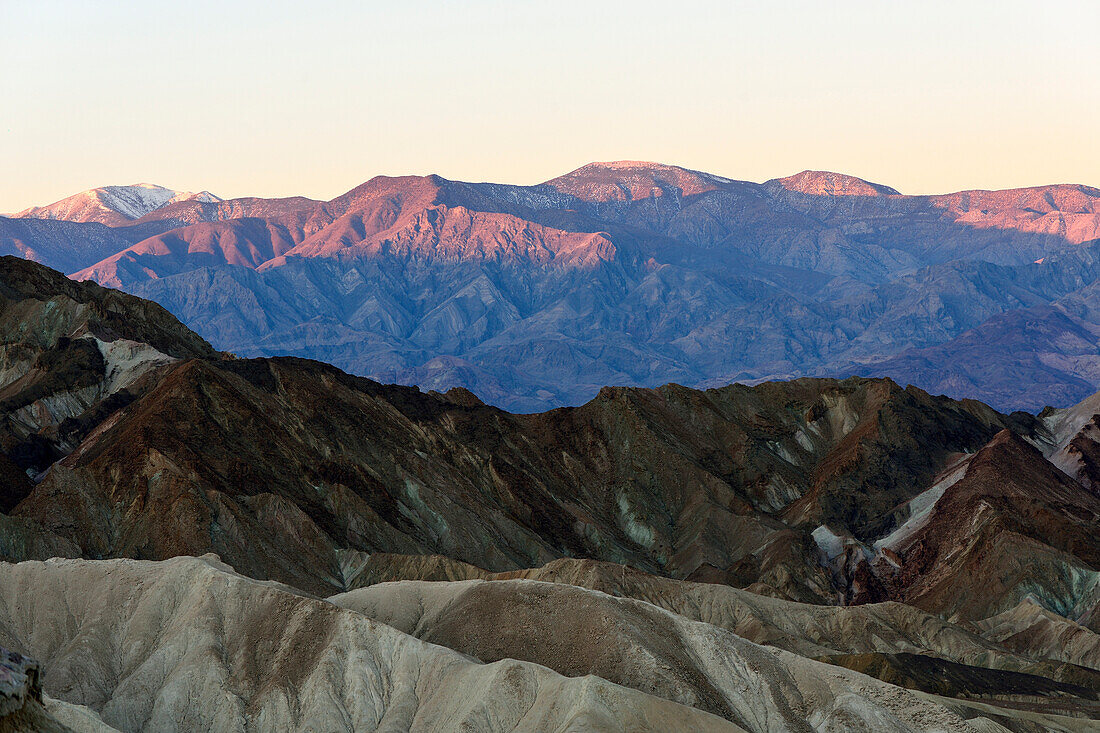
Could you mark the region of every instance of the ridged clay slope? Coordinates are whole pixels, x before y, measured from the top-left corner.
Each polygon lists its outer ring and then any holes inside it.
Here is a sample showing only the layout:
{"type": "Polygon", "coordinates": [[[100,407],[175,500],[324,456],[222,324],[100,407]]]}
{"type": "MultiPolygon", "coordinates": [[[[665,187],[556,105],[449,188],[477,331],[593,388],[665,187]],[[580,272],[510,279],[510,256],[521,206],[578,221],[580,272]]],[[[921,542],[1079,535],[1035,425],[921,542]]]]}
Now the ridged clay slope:
{"type": "Polygon", "coordinates": [[[54,561],[0,565],[0,641],[35,653],[48,671],[46,691],[92,708],[107,724],[122,730],[220,730],[231,731],[312,730],[341,731],[390,730],[639,730],[737,731],[741,729],[715,716],[591,677],[567,679],[543,667],[510,659],[487,665],[442,647],[425,643],[385,625],[283,586],[247,579],[211,557],[180,558],[160,563],[133,561],[54,561]]]}
{"type": "MultiPolygon", "coordinates": [[[[712,712],[752,731],[838,729],[857,730],[920,730],[927,726],[958,727],[948,716],[938,716],[913,694],[907,701],[897,688],[826,668],[790,653],[759,646],[711,625],[694,622],[647,603],[612,596],[571,585],[523,580],[431,582],[404,581],[373,586],[332,598],[333,602],[389,624],[425,640],[451,647],[486,661],[521,657],[571,676],[593,673],[624,685],[712,712]],[[831,687],[826,698],[808,682],[815,678],[831,687]],[[560,635],[562,623],[576,630],[576,634],[560,635]]],[[[1062,709],[1091,710],[1097,695],[1096,691],[1025,674],[968,669],[961,667],[949,693],[963,698],[968,691],[995,703],[1001,690],[1009,703],[1033,702],[1038,710],[1046,701],[1062,709]]]]}

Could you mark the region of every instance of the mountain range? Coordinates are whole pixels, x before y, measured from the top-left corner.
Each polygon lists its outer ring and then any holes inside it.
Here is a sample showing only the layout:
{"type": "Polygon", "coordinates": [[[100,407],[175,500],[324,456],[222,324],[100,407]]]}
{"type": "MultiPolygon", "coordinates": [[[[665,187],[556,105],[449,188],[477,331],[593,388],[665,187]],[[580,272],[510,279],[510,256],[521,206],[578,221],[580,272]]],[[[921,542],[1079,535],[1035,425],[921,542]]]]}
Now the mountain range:
{"type": "Polygon", "coordinates": [[[463,387],[441,392],[378,382],[299,356],[247,358],[217,350],[158,304],[14,257],[2,257],[0,275],[0,647],[0,730],[422,730],[1087,731],[1100,716],[1100,393],[1072,407],[1006,414],[974,399],[956,400],[882,378],[808,378],[706,389],[605,387],[584,405],[518,415],[487,404],[463,387]]]}
{"type": "Polygon", "coordinates": [[[323,360],[354,374],[436,390],[465,387],[493,406],[528,412],[587,402],[605,385],[706,387],[808,376],[884,376],[940,394],[983,399],[1002,411],[1074,404],[1100,387],[1099,312],[1095,300],[1100,244],[1100,190],[1079,184],[908,197],[890,187],[835,173],[809,171],[757,184],[658,163],[595,163],[535,186],[457,182],[435,176],[377,177],[332,200],[243,198],[227,200],[148,187],[107,187],[0,220],[0,249],[158,302],[219,349],[245,356],[288,355],[323,360]]]}

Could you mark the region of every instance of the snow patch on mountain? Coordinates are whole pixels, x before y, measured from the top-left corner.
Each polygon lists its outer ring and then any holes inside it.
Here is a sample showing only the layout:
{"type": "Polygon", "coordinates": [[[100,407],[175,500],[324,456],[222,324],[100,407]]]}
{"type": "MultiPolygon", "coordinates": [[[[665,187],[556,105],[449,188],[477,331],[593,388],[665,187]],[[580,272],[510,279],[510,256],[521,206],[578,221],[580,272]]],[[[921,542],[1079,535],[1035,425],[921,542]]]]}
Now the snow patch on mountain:
{"type": "Polygon", "coordinates": [[[128,186],[109,186],[97,190],[98,198],[105,206],[130,218],[136,219],[168,204],[180,201],[193,200],[205,202],[215,202],[221,199],[207,191],[197,193],[177,191],[153,184],[141,183],[128,186]]]}

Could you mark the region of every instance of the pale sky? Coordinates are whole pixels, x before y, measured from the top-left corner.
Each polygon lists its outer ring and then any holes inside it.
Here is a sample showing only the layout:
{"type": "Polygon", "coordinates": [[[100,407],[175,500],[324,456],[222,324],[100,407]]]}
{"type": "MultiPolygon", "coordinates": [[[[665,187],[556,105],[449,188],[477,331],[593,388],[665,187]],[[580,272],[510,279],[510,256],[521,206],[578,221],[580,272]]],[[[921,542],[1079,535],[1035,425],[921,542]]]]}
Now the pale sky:
{"type": "Polygon", "coordinates": [[[89,187],[147,181],[185,190],[207,189],[225,197],[299,195],[328,199],[377,174],[435,173],[459,180],[536,183],[594,160],[641,159],[675,164],[758,182],[809,168],[842,171],[914,194],[1070,182],[1100,184],[1100,0],[1018,2],[860,1],[650,2],[552,1],[356,2],[160,2],[0,0],[0,212],[47,203],[89,187]]]}

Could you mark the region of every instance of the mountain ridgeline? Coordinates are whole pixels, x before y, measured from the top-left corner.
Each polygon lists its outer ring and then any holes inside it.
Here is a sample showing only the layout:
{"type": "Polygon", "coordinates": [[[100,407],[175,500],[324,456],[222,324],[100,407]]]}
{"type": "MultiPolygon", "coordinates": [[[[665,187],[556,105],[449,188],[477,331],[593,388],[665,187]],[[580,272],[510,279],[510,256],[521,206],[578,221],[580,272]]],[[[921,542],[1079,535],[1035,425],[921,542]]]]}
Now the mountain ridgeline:
{"type": "Polygon", "coordinates": [[[1004,411],[1073,404],[1100,386],[1098,278],[1100,265],[1100,190],[1079,184],[913,197],[848,175],[813,171],[757,184],[657,163],[595,163],[536,186],[456,182],[433,176],[379,177],[327,202],[300,198],[219,200],[216,196],[106,187],[0,221],[0,249],[160,303],[215,346],[245,356],[298,356],[326,361],[354,374],[431,389],[468,388],[488,403],[522,413],[587,402],[605,385],[655,386],[673,381],[697,388],[805,376],[885,376],[938,393],[979,398],[1004,411]]]}

